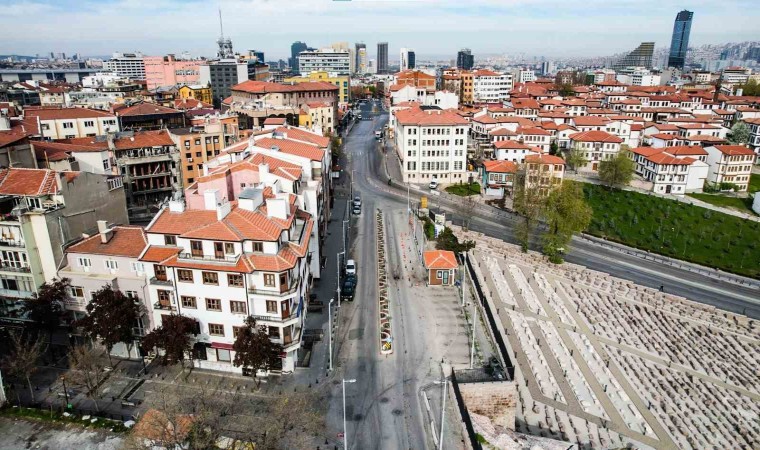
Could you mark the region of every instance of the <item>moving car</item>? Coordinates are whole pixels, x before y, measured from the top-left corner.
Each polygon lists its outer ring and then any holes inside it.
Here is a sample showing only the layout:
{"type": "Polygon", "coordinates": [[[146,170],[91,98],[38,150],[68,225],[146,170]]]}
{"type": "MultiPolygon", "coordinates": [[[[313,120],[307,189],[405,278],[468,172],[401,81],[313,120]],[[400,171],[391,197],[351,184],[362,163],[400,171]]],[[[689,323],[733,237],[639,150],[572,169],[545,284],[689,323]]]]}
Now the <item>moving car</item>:
{"type": "Polygon", "coordinates": [[[438,182],[435,180],[431,180],[429,184],[429,189],[433,190],[437,189],[438,185],[438,182]]]}
{"type": "Polygon", "coordinates": [[[358,120],[362,120],[362,115],[360,114],[358,114],[357,117],[358,120]]]}
{"type": "Polygon", "coordinates": [[[356,274],[356,267],[355,260],[351,259],[350,259],[346,261],[345,272],[348,275],[353,275],[355,278],[356,274]]]}
{"type": "Polygon", "coordinates": [[[380,138],[382,136],[382,132],[380,130],[376,130],[378,131],[375,131],[375,136],[376,138],[380,138]]]}

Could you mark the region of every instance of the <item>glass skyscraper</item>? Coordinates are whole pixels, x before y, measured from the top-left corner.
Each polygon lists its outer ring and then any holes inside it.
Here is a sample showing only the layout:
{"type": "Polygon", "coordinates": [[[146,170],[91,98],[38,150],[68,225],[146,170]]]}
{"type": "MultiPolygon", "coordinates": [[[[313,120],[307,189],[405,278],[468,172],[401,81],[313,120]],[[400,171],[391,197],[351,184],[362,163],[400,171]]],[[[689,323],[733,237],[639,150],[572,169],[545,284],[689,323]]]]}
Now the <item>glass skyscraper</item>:
{"type": "Polygon", "coordinates": [[[683,69],[689,42],[690,32],[693,16],[693,12],[687,10],[683,10],[678,13],[675,20],[674,25],[668,62],[668,66],[676,68],[683,69]]]}

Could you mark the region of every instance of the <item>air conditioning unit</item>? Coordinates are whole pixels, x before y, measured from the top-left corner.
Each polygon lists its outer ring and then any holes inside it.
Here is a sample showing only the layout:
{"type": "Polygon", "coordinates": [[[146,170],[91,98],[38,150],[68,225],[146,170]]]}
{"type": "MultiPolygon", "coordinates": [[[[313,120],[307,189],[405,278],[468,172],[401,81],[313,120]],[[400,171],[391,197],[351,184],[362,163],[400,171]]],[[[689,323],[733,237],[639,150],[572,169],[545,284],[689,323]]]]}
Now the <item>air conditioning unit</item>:
{"type": "Polygon", "coordinates": [[[187,161],[188,162],[192,163],[193,162],[193,158],[188,158],[187,161]]]}

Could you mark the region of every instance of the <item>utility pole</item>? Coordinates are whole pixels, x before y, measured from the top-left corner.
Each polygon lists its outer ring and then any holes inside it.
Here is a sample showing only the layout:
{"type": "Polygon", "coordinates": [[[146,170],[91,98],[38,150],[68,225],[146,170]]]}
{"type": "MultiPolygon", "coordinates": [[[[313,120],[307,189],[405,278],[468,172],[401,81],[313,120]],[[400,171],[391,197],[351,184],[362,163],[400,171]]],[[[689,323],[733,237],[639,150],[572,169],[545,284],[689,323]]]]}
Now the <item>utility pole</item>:
{"type": "MultiPolygon", "coordinates": [[[[343,252],[338,252],[336,256],[337,256],[337,262],[336,260],[337,268],[337,279],[338,290],[339,292],[341,286],[340,281],[341,268],[340,259],[340,255],[344,255],[345,258],[345,251],[343,252]]],[[[340,295],[338,295],[338,308],[340,308],[340,295]]]]}
{"type": "Polygon", "coordinates": [[[476,338],[476,327],[478,319],[478,308],[477,304],[473,301],[474,311],[473,315],[472,332],[472,336],[470,356],[470,369],[473,369],[474,365],[475,342],[476,338]]]}

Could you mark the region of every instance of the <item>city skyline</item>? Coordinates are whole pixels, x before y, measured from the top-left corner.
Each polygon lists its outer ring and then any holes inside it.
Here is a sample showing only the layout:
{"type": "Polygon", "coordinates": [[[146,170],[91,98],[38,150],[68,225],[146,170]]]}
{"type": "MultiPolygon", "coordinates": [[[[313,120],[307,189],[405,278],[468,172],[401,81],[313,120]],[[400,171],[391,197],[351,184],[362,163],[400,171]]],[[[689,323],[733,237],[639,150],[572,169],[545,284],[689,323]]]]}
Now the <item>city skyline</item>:
{"type": "MultiPolygon", "coordinates": [[[[614,6],[595,0],[584,3],[583,15],[576,5],[550,0],[536,2],[477,0],[465,6],[446,0],[431,6],[431,2],[309,2],[298,0],[286,4],[232,0],[209,3],[185,2],[179,10],[177,0],[131,1],[119,0],[107,3],[37,0],[22,4],[1,6],[0,14],[9,19],[5,26],[9,38],[3,40],[0,54],[45,54],[51,51],[105,56],[115,51],[141,51],[146,54],[189,53],[194,56],[213,56],[219,32],[216,8],[221,7],[225,22],[225,36],[231,39],[237,52],[251,48],[262,49],[272,60],[288,59],[291,42],[300,40],[314,47],[322,47],[338,41],[367,43],[368,58],[376,58],[376,42],[389,41],[389,55],[397,55],[401,47],[414,47],[419,59],[449,55],[453,58],[461,47],[471,48],[474,54],[524,53],[552,57],[571,55],[580,57],[601,56],[623,52],[643,41],[654,41],[657,48],[669,47],[674,15],[684,7],[674,2],[623,2],[614,6]],[[22,19],[32,14],[56,19],[27,22],[22,19]],[[251,17],[270,17],[251,28],[251,17]],[[76,23],[77,33],[73,33],[60,23],[76,23]],[[165,25],[167,21],[176,24],[170,33],[165,25]],[[372,33],[367,32],[367,21],[373,22],[372,33]],[[342,30],[324,35],[323,29],[342,30]],[[430,20],[417,21],[421,14],[430,20]],[[290,25],[286,30],[281,25],[284,21],[290,25]],[[56,42],[56,48],[50,48],[50,42],[56,42]]],[[[696,13],[691,32],[691,46],[760,39],[755,24],[760,15],[747,0],[733,0],[716,6],[704,1],[688,5],[696,13]],[[733,27],[714,26],[730,22],[733,27]]]]}

